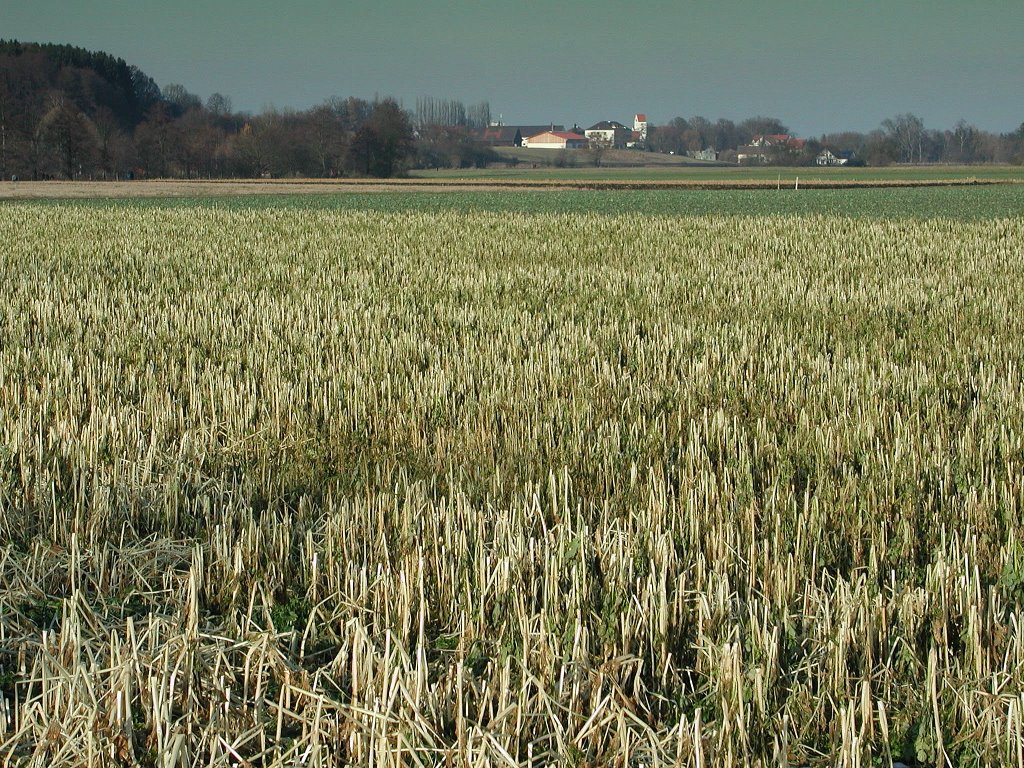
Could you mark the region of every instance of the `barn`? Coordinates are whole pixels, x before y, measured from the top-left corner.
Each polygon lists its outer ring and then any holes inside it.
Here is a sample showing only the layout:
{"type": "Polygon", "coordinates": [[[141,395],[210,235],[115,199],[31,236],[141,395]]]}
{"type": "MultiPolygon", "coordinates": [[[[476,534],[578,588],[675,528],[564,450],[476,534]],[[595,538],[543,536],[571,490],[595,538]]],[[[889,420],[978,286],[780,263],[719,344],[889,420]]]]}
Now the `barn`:
{"type": "Polygon", "coordinates": [[[488,146],[499,147],[520,147],[525,145],[525,141],[529,136],[548,131],[559,131],[564,130],[563,126],[551,124],[541,125],[514,125],[494,124],[482,129],[477,132],[477,137],[480,142],[488,146]]]}
{"type": "Polygon", "coordinates": [[[580,149],[588,146],[588,141],[585,136],[571,132],[559,131],[546,131],[524,139],[523,146],[530,148],[561,149],[580,149]]]}

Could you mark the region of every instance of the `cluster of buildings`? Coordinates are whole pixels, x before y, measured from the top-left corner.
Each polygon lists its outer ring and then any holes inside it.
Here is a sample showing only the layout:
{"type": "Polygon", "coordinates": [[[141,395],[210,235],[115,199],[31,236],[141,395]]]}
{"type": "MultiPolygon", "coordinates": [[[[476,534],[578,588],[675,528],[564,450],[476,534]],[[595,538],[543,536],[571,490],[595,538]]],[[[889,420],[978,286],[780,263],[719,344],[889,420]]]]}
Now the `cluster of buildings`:
{"type": "MultiPolygon", "coordinates": [[[[646,115],[638,113],[634,115],[632,128],[614,120],[601,121],[586,129],[575,126],[568,131],[561,125],[505,125],[499,122],[482,130],[478,137],[484,143],[490,146],[498,146],[566,150],[599,147],[614,149],[643,147],[647,139],[648,125],[646,115]]],[[[807,141],[788,134],[754,136],[750,143],[737,148],[736,161],[741,164],[775,164],[785,157],[805,152],[807,141]]],[[[840,166],[849,164],[853,158],[852,153],[824,149],[814,158],[818,166],[840,166]]],[[[686,154],[694,159],[715,161],[719,158],[717,150],[710,148],[686,154]]]]}
{"type": "Polygon", "coordinates": [[[784,153],[798,153],[804,150],[807,140],[797,138],[787,134],[778,134],[774,135],[762,135],[754,136],[750,144],[737,147],[737,162],[752,164],[768,164],[784,153]]]}
{"type": "MultiPolygon", "coordinates": [[[[741,164],[774,164],[787,155],[798,155],[806,150],[807,141],[787,134],[754,136],[750,144],[738,147],[736,160],[741,164]]],[[[836,152],[824,147],[815,157],[815,163],[819,166],[841,166],[849,164],[854,157],[852,152],[836,152]]]]}
{"type": "Polygon", "coordinates": [[[562,125],[531,126],[495,124],[483,129],[479,137],[484,143],[493,146],[500,146],[551,149],[580,149],[592,147],[604,147],[618,149],[642,146],[647,137],[648,125],[646,115],[639,113],[634,115],[633,128],[613,120],[600,121],[586,130],[574,125],[568,132],[562,125]]]}

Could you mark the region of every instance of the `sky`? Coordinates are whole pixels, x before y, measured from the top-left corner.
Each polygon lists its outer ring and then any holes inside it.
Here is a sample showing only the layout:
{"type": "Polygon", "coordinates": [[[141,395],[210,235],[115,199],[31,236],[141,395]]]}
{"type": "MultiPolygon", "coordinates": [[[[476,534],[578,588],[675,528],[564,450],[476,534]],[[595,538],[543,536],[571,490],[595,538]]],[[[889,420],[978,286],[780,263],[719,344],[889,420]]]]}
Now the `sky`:
{"type": "Polygon", "coordinates": [[[502,3],[456,0],[295,0],[287,3],[229,0],[0,0],[0,38],[65,43],[107,52],[141,68],[161,86],[176,82],[204,98],[216,91],[230,96],[235,109],[257,112],[267,107],[305,109],[333,96],[394,96],[411,108],[421,96],[490,102],[492,116],[509,124],[578,123],[585,127],[604,118],[630,123],[635,112],[645,113],[653,125],[692,115],[738,120],[755,115],[775,116],[802,137],[843,130],[871,130],[892,115],[912,111],[931,128],[947,128],[963,117],[984,130],[1013,131],[1024,121],[1024,0],[647,0],[629,3],[606,0],[522,0],[502,3]]]}

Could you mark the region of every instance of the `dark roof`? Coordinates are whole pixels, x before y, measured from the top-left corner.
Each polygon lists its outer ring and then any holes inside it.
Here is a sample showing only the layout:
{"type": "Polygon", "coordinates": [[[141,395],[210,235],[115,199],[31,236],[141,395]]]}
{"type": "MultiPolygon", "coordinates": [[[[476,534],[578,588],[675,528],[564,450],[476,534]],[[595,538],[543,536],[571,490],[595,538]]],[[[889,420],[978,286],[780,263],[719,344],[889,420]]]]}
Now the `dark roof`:
{"type": "Polygon", "coordinates": [[[485,142],[493,144],[512,144],[522,138],[553,130],[564,130],[564,126],[547,124],[538,126],[532,125],[509,125],[489,126],[476,132],[477,137],[485,142]]]}
{"type": "Polygon", "coordinates": [[[519,133],[519,129],[514,126],[490,126],[481,130],[479,134],[480,138],[486,141],[510,142],[514,141],[519,133]]]}
{"type": "Polygon", "coordinates": [[[632,129],[616,121],[601,121],[585,130],[627,130],[631,131],[632,129]]]}

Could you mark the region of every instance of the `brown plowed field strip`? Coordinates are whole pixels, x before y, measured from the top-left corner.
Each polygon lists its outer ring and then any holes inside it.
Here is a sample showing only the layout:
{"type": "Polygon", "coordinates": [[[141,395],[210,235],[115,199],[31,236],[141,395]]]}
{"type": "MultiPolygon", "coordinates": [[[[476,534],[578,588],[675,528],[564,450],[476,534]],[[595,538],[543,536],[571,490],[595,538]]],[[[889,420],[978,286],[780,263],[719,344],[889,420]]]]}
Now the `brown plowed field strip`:
{"type": "MultiPolygon", "coordinates": [[[[176,197],[206,197],[272,194],[321,194],[394,191],[413,192],[486,191],[613,190],[738,190],[777,189],[779,181],[762,179],[737,180],[689,179],[665,180],[597,180],[575,179],[532,180],[470,179],[435,180],[413,179],[347,179],[343,180],[216,180],[188,181],[174,180],[118,181],[91,181],[0,182],[0,199],[176,197]]],[[[1008,179],[853,179],[840,181],[809,178],[799,182],[799,189],[832,189],[926,187],[951,187],[1016,184],[1021,182],[1008,179]]],[[[782,186],[791,189],[791,182],[785,181],[782,186]]]]}

